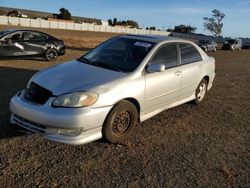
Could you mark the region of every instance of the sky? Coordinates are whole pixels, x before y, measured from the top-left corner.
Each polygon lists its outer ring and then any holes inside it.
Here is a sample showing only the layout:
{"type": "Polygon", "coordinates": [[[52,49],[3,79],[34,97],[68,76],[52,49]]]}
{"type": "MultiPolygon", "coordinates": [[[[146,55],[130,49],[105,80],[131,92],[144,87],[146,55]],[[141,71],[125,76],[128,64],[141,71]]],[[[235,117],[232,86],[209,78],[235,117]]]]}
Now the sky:
{"type": "Polygon", "coordinates": [[[61,7],[68,9],[73,16],[80,16],[100,19],[105,20],[116,17],[119,20],[134,20],[138,22],[140,26],[144,28],[152,26],[155,26],[160,29],[174,28],[175,25],[185,24],[197,27],[196,32],[210,35],[210,33],[204,29],[203,22],[203,17],[211,17],[213,9],[218,9],[223,12],[226,16],[223,21],[224,24],[222,34],[223,36],[236,37],[250,37],[250,0],[176,0],[174,1],[168,0],[92,0],[0,0],[0,6],[19,8],[43,11],[47,12],[58,13],[61,7]]]}

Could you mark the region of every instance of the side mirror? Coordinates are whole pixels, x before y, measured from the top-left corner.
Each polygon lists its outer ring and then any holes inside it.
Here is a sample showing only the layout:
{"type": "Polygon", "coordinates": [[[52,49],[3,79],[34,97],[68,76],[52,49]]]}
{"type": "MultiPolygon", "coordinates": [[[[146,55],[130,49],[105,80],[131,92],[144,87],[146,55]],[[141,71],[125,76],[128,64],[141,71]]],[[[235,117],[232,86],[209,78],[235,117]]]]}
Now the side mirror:
{"type": "Polygon", "coordinates": [[[146,70],[148,73],[161,72],[163,72],[165,69],[165,65],[161,64],[149,64],[146,70]]]}

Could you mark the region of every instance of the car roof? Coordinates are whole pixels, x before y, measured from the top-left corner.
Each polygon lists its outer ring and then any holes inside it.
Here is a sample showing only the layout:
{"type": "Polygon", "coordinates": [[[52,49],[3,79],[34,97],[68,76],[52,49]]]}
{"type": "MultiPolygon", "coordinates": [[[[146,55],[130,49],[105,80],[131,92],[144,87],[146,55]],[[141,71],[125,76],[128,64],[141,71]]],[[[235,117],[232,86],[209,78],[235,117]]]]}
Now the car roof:
{"type": "Polygon", "coordinates": [[[183,41],[185,40],[173,37],[161,35],[122,35],[119,37],[128,38],[140,40],[156,43],[158,43],[164,41],[169,41],[176,40],[174,41],[178,40],[183,41]]]}
{"type": "Polygon", "coordinates": [[[9,34],[15,32],[20,32],[18,31],[23,32],[23,31],[26,32],[24,31],[36,32],[51,36],[51,35],[48,34],[40,31],[27,29],[7,29],[2,31],[7,31],[9,34]]]}
{"type": "Polygon", "coordinates": [[[23,32],[27,31],[40,33],[48,36],[57,39],[55,37],[50,35],[50,34],[35,30],[25,29],[6,29],[2,31],[7,31],[8,32],[7,35],[15,32],[23,32]]]}

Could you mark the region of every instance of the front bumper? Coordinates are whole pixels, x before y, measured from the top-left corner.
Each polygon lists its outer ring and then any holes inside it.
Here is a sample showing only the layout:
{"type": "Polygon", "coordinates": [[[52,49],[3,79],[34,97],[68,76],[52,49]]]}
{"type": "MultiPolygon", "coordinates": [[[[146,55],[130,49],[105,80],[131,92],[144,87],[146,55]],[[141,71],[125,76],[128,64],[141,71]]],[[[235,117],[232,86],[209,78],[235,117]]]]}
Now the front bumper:
{"type": "Polygon", "coordinates": [[[102,137],[101,129],[105,119],[110,110],[112,106],[105,107],[93,109],[88,107],[82,108],[54,108],[50,106],[54,98],[50,98],[44,105],[40,105],[31,103],[24,98],[24,92],[20,92],[11,99],[10,104],[10,109],[12,113],[11,119],[11,123],[16,124],[32,132],[37,133],[44,136],[50,140],[68,144],[75,144],[73,145],[83,144],[99,139],[102,137]],[[81,129],[82,131],[80,135],[74,136],[68,136],[62,135],[58,133],[59,129],[81,129]]]}

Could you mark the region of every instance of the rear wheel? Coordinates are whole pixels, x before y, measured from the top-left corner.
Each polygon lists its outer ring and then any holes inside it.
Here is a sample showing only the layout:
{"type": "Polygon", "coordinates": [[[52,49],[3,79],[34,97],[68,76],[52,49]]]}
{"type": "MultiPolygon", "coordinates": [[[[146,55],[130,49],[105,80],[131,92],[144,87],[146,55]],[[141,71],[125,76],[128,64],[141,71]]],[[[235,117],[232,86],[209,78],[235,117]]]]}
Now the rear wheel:
{"type": "Polygon", "coordinates": [[[45,53],[45,59],[48,61],[52,61],[56,60],[57,56],[58,58],[58,53],[56,49],[52,48],[48,49],[45,53]]]}
{"type": "Polygon", "coordinates": [[[131,133],[134,129],[138,121],[138,113],[136,108],[131,102],[124,100],[115,105],[113,109],[110,112],[105,121],[102,132],[106,140],[110,142],[111,143],[118,143],[131,134],[131,133]]]}
{"type": "Polygon", "coordinates": [[[207,84],[208,84],[206,79],[202,79],[202,80],[198,86],[196,90],[195,97],[196,97],[194,102],[197,104],[201,103],[204,99],[207,92],[207,84]]]}

